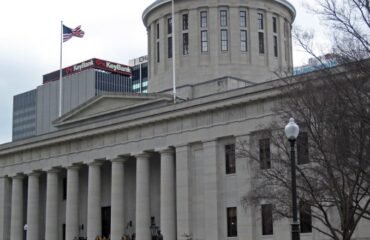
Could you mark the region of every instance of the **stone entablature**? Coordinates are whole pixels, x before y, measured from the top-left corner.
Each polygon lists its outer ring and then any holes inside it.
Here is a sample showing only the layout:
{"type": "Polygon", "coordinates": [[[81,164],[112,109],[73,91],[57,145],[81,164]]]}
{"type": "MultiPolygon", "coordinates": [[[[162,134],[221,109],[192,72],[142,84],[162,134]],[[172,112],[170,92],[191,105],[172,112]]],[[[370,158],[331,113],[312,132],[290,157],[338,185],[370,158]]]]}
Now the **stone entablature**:
{"type": "MultiPolygon", "coordinates": [[[[242,132],[237,126],[244,122],[263,117],[270,114],[270,109],[273,103],[267,100],[267,96],[273,97],[278,91],[271,89],[272,84],[263,84],[252,87],[234,90],[202,99],[198,99],[173,105],[172,103],[168,106],[127,116],[106,121],[99,121],[98,117],[94,123],[84,125],[83,120],[78,127],[67,129],[22,141],[3,145],[0,151],[1,165],[0,175],[6,172],[8,176],[14,171],[15,175],[21,165],[30,170],[38,170],[53,166],[65,166],[75,163],[84,162],[92,159],[109,159],[119,155],[186,143],[204,140],[203,132],[211,138],[218,138],[226,135],[238,135],[249,130],[245,128],[242,132]],[[235,125],[232,131],[220,130],[231,124],[235,125]],[[258,107],[255,106],[258,101],[258,107]]],[[[106,115],[102,114],[103,120],[106,115]]]]}

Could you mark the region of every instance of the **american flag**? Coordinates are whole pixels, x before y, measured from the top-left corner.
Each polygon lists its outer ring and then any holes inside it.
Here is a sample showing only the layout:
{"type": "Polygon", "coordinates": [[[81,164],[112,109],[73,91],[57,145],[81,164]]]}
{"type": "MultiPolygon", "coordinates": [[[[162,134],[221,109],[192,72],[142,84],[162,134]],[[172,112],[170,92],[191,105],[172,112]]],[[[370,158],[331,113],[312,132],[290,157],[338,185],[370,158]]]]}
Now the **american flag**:
{"type": "Polygon", "coordinates": [[[72,29],[63,25],[63,42],[65,42],[72,38],[73,36],[81,38],[84,36],[84,31],[81,30],[81,26],[75,27],[77,28],[72,29]]]}

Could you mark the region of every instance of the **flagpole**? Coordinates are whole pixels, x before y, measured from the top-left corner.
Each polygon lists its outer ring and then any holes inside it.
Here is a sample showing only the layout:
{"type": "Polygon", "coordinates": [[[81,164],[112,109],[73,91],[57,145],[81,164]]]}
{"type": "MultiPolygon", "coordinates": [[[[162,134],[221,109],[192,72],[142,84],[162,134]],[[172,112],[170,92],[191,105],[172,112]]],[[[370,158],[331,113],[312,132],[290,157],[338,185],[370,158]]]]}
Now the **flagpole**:
{"type": "Polygon", "coordinates": [[[62,72],[62,53],[63,35],[63,21],[61,21],[61,28],[60,45],[60,66],[59,83],[59,116],[58,114],[59,118],[62,114],[62,100],[63,102],[62,92],[63,82],[62,84],[63,79],[62,72]]]}
{"type": "Polygon", "coordinates": [[[175,13],[174,4],[174,0],[172,0],[172,37],[172,64],[173,84],[173,100],[175,104],[176,102],[176,60],[175,43],[176,43],[175,38],[175,13]]]}

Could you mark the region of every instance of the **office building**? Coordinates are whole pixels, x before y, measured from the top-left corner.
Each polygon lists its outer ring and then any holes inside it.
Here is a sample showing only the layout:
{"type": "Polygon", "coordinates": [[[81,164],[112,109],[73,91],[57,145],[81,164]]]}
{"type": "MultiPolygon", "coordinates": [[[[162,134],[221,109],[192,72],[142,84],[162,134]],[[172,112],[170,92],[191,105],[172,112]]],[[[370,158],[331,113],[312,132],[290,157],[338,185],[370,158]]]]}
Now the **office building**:
{"type": "Polygon", "coordinates": [[[143,57],[136,58],[129,61],[129,64],[131,68],[132,76],[132,86],[133,92],[137,92],[146,93],[148,88],[148,63],[147,56],[141,56],[143,57]]]}
{"type": "MultiPolygon", "coordinates": [[[[109,92],[132,92],[131,74],[131,70],[128,66],[99,59],[94,58],[92,59],[63,68],[63,84],[62,113],[66,113],[91,98],[109,92]]],[[[43,75],[43,84],[35,89],[25,93],[14,96],[13,121],[13,141],[37,135],[45,134],[45,133],[56,130],[51,123],[58,117],[59,107],[59,78],[60,70],[43,75]]]]}

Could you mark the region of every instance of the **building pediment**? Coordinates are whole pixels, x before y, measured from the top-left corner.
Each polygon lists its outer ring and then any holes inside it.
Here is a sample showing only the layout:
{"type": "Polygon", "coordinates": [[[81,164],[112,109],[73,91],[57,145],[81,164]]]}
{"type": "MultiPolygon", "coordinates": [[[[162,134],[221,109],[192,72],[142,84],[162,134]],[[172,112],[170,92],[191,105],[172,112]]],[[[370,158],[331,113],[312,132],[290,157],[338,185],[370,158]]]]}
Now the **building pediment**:
{"type": "Polygon", "coordinates": [[[70,124],[78,122],[89,121],[87,120],[95,119],[119,112],[122,114],[126,113],[130,114],[134,108],[135,112],[142,111],[148,108],[148,106],[152,107],[156,105],[170,104],[173,98],[169,95],[163,94],[121,93],[117,94],[113,93],[111,94],[106,94],[94,97],[88,101],[66,113],[54,121],[53,124],[55,127],[59,127],[70,124]]]}

